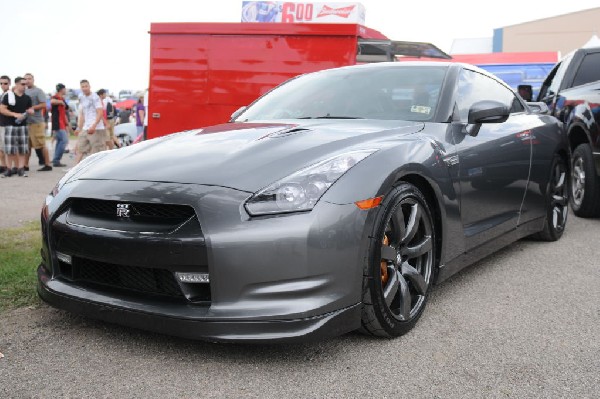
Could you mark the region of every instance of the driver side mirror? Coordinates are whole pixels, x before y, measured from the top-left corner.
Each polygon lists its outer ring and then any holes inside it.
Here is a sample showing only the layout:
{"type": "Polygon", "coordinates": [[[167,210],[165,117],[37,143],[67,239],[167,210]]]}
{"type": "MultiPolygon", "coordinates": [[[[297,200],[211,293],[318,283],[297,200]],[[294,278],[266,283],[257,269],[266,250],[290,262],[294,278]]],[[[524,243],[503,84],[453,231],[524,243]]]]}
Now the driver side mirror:
{"type": "Polygon", "coordinates": [[[510,115],[510,111],[508,107],[501,102],[490,100],[485,100],[474,103],[470,108],[468,115],[468,124],[473,126],[467,126],[467,133],[475,138],[479,132],[482,123],[502,123],[506,121],[510,115]]]}
{"type": "Polygon", "coordinates": [[[522,85],[518,85],[517,88],[519,94],[526,102],[530,102],[533,101],[533,94],[532,85],[523,84],[522,85]]]}

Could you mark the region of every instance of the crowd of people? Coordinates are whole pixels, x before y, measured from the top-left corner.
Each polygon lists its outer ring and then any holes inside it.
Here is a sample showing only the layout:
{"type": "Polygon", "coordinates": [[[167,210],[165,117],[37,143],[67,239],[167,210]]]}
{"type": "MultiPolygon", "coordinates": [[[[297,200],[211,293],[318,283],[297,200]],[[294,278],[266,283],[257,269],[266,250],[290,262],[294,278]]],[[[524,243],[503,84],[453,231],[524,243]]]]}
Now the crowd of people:
{"type": "MultiPolygon", "coordinates": [[[[42,172],[51,171],[55,167],[67,167],[61,161],[64,154],[68,150],[69,136],[69,107],[66,97],[66,87],[63,83],[56,84],[56,93],[50,98],[52,140],[54,144],[54,154],[51,160],[46,142],[46,122],[44,115],[47,105],[46,94],[34,84],[34,77],[31,72],[16,78],[11,89],[11,80],[7,75],[0,76],[0,177],[18,176],[27,177],[29,170],[29,158],[33,149],[36,153],[41,167],[37,171],[42,172]]],[[[114,133],[114,128],[118,113],[104,89],[92,92],[89,80],[80,80],[79,110],[75,132],[77,139],[75,164],[79,163],[84,156],[119,146],[119,142],[114,133]]],[[[145,116],[145,108],[141,97],[136,106],[135,112],[137,131],[141,133],[145,116]]]]}

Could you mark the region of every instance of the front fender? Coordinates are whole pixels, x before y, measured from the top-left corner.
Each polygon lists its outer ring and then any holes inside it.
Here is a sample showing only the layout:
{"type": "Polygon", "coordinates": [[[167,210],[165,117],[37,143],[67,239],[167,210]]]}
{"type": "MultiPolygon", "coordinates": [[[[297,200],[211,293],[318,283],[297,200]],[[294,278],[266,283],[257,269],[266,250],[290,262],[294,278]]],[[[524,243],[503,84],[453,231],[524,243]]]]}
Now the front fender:
{"type": "MultiPolygon", "coordinates": [[[[432,210],[437,214],[439,222],[440,237],[444,237],[440,258],[441,265],[459,254],[464,247],[459,208],[459,199],[451,178],[449,167],[439,149],[434,143],[420,136],[414,136],[392,147],[380,150],[359,163],[343,176],[325,193],[322,200],[334,204],[344,205],[387,194],[399,181],[408,181],[419,186],[431,203],[432,210]]],[[[368,221],[372,223],[377,213],[377,208],[369,211],[368,221]]]]}
{"type": "MultiPolygon", "coordinates": [[[[394,147],[381,149],[356,165],[340,178],[323,196],[321,200],[336,204],[348,204],[385,194],[404,176],[414,174],[422,176],[434,186],[439,186],[439,180],[450,179],[446,166],[441,161],[436,148],[427,140],[416,138],[410,140],[406,140],[394,147]]],[[[455,197],[454,193],[448,193],[449,197],[455,197]]]]}

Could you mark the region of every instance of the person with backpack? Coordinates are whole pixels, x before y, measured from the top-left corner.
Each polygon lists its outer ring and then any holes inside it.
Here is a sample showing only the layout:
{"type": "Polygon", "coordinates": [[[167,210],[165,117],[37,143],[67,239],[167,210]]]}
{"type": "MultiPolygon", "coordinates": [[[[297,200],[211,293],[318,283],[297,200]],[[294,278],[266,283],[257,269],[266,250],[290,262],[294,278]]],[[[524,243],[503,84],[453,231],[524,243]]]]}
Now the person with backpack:
{"type": "Polygon", "coordinates": [[[116,116],[116,110],[112,101],[107,95],[105,89],[101,89],[97,91],[97,93],[101,100],[103,105],[106,129],[108,134],[108,139],[106,143],[109,150],[120,146],[118,139],[116,139],[114,132],[114,128],[116,116]]]}
{"type": "Polygon", "coordinates": [[[2,177],[9,177],[15,174],[22,177],[28,177],[27,171],[24,169],[29,151],[29,132],[27,122],[27,117],[34,114],[33,101],[25,92],[27,85],[26,78],[20,77],[16,77],[14,91],[9,91],[2,98],[0,105],[0,113],[4,116],[5,132],[4,150],[7,157],[7,165],[16,165],[16,170],[7,167],[2,177]]]}
{"type": "MultiPolygon", "coordinates": [[[[5,127],[8,121],[7,117],[0,113],[0,174],[4,174],[8,168],[10,170],[10,166],[8,163],[8,158],[6,157],[4,149],[5,147],[4,139],[5,135],[5,127]]],[[[2,75],[0,78],[0,104],[4,97],[10,89],[11,79],[6,75],[2,75]]]]}

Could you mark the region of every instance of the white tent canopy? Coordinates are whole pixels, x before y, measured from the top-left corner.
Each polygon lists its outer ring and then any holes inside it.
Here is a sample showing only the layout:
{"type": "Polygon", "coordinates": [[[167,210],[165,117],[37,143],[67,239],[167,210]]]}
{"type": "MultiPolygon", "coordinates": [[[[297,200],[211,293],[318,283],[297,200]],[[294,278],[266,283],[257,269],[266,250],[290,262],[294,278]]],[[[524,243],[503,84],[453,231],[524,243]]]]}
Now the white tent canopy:
{"type": "Polygon", "coordinates": [[[587,48],[600,47],[600,38],[595,34],[581,47],[583,48],[587,48]]]}

